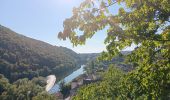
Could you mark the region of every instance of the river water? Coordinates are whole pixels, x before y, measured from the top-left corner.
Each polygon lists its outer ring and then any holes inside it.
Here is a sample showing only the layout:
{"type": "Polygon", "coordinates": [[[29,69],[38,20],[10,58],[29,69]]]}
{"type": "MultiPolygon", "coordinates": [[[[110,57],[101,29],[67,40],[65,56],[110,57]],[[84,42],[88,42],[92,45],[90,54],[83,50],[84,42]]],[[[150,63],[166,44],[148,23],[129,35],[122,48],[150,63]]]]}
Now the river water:
{"type": "Polygon", "coordinates": [[[59,85],[61,81],[65,81],[63,82],[68,83],[70,82],[74,79],[80,75],[84,73],[84,65],[81,65],[81,68],[78,69],[63,79],[61,80],[53,86],[49,92],[50,93],[55,93],[59,91],[59,85]]]}

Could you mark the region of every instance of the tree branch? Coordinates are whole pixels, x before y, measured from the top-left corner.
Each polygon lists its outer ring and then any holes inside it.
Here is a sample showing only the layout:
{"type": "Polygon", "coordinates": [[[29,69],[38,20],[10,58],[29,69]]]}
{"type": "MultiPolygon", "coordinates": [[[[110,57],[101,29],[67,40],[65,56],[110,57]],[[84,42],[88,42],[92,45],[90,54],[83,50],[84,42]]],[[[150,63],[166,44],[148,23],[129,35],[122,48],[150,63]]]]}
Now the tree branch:
{"type": "MultiPolygon", "coordinates": [[[[112,3],[103,7],[103,8],[107,8],[117,3],[117,0],[112,3]]],[[[100,11],[102,9],[97,9],[94,11],[100,11]]]]}

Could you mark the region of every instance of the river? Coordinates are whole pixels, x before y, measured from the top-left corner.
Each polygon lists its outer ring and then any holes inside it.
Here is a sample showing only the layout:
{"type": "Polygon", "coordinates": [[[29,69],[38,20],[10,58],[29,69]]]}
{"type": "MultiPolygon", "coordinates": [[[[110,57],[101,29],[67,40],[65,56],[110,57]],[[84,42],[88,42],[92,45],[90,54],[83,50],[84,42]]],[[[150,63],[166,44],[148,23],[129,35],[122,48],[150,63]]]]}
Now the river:
{"type": "Polygon", "coordinates": [[[63,82],[68,83],[70,82],[74,79],[80,75],[84,73],[84,65],[81,65],[81,67],[66,77],[58,82],[53,86],[49,92],[50,93],[55,93],[59,91],[59,85],[61,81],[65,81],[63,82]]]}

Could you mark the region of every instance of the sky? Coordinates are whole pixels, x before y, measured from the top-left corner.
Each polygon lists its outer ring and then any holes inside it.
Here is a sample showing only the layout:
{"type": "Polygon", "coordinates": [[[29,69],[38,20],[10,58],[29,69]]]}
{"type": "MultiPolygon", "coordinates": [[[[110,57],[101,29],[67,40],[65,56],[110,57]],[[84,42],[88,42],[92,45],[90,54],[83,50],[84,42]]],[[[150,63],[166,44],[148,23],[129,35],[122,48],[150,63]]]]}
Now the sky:
{"type": "MultiPolygon", "coordinates": [[[[94,37],[86,42],[86,45],[81,46],[73,47],[69,40],[63,41],[57,38],[58,33],[63,30],[63,21],[67,18],[71,17],[72,15],[72,9],[73,7],[77,7],[83,0],[0,0],[0,24],[11,29],[16,32],[32,38],[46,42],[53,45],[59,46],[63,46],[71,49],[78,53],[97,53],[101,52],[105,50],[104,39],[106,36],[106,31],[101,31],[94,35],[94,37]]],[[[118,7],[115,8],[118,9],[118,7]]]]}

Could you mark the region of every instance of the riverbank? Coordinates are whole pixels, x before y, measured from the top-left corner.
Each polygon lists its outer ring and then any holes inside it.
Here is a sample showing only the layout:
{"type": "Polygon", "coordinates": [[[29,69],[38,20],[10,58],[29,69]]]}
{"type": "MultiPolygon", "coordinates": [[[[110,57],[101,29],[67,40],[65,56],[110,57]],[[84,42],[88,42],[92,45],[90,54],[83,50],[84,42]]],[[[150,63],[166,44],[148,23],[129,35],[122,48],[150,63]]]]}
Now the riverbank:
{"type": "Polygon", "coordinates": [[[69,75],[62,79],[53,86],[49,92],[51,94],[57,93],[59,90],[59,85],[61,81],[64,81],[66,84],[70,82],[74,79],[80,75],[85,73],[84,70],[84,66],[86,65],[81,65],[81,67],[73,72],[69,75]]]}

